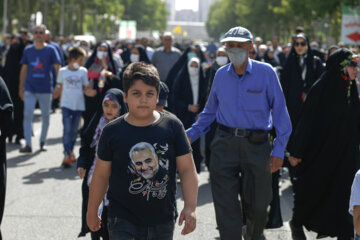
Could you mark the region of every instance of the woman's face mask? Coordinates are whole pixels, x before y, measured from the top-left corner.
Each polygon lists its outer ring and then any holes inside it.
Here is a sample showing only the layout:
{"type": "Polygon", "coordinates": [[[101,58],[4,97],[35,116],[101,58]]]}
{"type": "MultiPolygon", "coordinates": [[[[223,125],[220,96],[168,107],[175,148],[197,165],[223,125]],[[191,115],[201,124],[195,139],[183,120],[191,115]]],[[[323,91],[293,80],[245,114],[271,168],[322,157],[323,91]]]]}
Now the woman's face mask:
{"type": "Polygon", "coordinates": [[[228,63],[228,58],[224,56],[217,56],[215,61],[216,61],[218,65],[222,66],[228,63]]]}
{"type": "Polygon", "coordinates": [[[132,63],[137,62],[139,62],[139,55],[135,54],[131,54],[130,56],[130,60],[132,63]]]}
{"type": "Polygon", "coordinates": [[[198,76],[199,72],[199,68],[195,67],[191,67],[190,65],[189,70],[189,75],[193,77],[198,76]]]}
{"type": "Polygon", "coordinates": [[[107,57],[108,55],[109,54],[105,51],[97,51],[97,57],[100,61],[103,57],[103,56],[107,57]]]}
{"type": "Polygon", "coordinates": [[[190,59],[194,57],[198,57],[197,56],[195,53],[191,52],[190,51],[187,55],[188,59],[190,59]]]}

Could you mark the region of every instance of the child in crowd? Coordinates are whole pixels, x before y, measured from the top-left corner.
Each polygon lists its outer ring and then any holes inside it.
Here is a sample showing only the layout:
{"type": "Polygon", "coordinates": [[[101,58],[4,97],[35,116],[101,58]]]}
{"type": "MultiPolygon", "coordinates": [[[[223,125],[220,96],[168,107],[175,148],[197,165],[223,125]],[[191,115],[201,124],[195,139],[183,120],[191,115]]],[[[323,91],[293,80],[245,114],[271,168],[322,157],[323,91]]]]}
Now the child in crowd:
{"type": "Polygon", "coordinates": [[[360,169],[356,174],[352,185],[351,192],[349,208],[349,213],[354,216],[353,217],[353,221],[355,230],[354,236],[354,240],[360,240],[360,169]]]}
{"type": "MultiPolygon", "coordinates": [[[[96,162],[96,150],[100,136],[105,125],[114,119],[127,112],[127,107],[123,100],[123,94],[121,90],[113,88],[106,91],[102,104],[102,111],[96,112],[88,126],[81,135],[82,141],[80,151],[80,155],[77,162],[77,171],[81,179],[83,179],[82,189],[83,199],[82,210],[83,218],[81,232],[79,236],[85,236],[89,230],[86,225],[86,215],[88,200],[88,194],[89,190],[88,187],[90,184],[96,162]]],[[[108,239],[108,232],[106,224],[107,208],[108,207],[104,206],[101,215],[104,220],[102,227],[100,230],[91,234],[92,239],[100,239],[100,235],[104,239],[108,239]]]]}
{"type": "Polygon", "coordinates": [[[71,163],[76,161],[73,150],[76,140],[77,132],[81,115],[85,108],[85,103],[84,94],[90,97],[94,96],[97,93],[89,87],[88,77],[86,68],[82,67],[85,55],[85,51],[78,47],[69,48],[69,61],[68,65],[60,69],[58,74],[56,87],[54,91],[54,99],[62,95],[61,104],[64,130],[63,133],[63,138],[64,152],[65,156],[62,163],[63,167],[71,167],[71,163]]]}
{"type": "Polygon", "coordinates": [[[167,240],[173,239],[174,224],[177,217],[176,202],[176,168],[180,175],[184,200],[184,208],[180,215],[179,222],[180,226],[185,220],[185,226],[182,231],[184,235],[194,231],[196,224],[196,216],[195,212],[198,186],[197,181],[197,176],[191,153],[191,148],[183,127],[179,120],[171,115],[155,111],[159,93],[160,78],[155,67],[146,63],[138,62],[130,64],[124,73],[123,82],[125,101],[129,108],[129,113],[111,122],[104,128],[98,144],[98,157],[94,173],[91,181],[87,217],[87,224],[92,231],[98,231],[101,227],[101,219],[98,215],[98,208],[103,199],[106,192],[109,200],[108,215],[109,239],[158,239],[167,240]]]}

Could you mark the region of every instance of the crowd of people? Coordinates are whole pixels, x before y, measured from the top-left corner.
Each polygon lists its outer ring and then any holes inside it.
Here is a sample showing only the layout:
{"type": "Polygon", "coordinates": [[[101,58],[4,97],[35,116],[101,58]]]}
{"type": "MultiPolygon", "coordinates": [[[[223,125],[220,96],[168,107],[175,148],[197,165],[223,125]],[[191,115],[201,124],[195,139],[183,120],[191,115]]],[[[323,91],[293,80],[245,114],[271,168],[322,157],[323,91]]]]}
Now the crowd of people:
{"type": "Polygon", "coordinates": [[[329,236],[344,240],[349,240],[360,235],[360,217],[359,182],[354,177],[360,166],[359,142],[360,138],[360,107],[357,77],[358,71],[358,49],[347,49],[341,44],[330,46],[327,50],[319,49],[319,44],[310,40],[302,28],[298,27],[289,43],[281,45],[276,37],[264,43],[261,37],[254,37],[248,29],[240,27],[230,29],[220,43],[209,42],[206,47],[199,43],[176,43],[170,31],[163,34],[158,48],[146,38],[130,41],[102,41],[93,46],[89,42],[58,38],[55,43],[50,32],[44,25],[37,25],[31,32],[22,28],[18,35],[6,35],[0,50],[0,74],[4,81],[0,89],[0,107],[2,169],[0,179],[6,176],[5,139],[20,145],[20,140],[25,138],[25,145],[19,148],[20,154],[33,152],[32,135],[32,122],[36,106],[40,106],[42,127],[39,146],[41,151],[46,151],[46,139],[50,121],[50,113],[60,107],[62,112],[64,157],[60,165],[69,169],[75,162],[78,174],[83,181],[82,227],[79,236],[84,236],[90,231],[92,239],[145,239],[173,239],[174,220],[178,217],[175,205],[176,178],[177,174],[181,180],[185,206],[179,217],[181,223],[185,220],[184,234],[192,232],[196,225],[197,174],[201,172],[203,159],[209,171],[217,224],[222,240],[244,239],[249,240],[266,239],[263,228],[278,228],[283,226],[280,204],[279,181],[282,166],[287,167],[294,192],[294,207],[290,227],[293,240],[305,240],[304,227],[317,233],[319,238],[329,236]],[[81,138],[81,151],[77,155],[73,149],[79,134],[81,138]],[[13,124],[9,125],[10,111],[13,111],[13,124]]]}

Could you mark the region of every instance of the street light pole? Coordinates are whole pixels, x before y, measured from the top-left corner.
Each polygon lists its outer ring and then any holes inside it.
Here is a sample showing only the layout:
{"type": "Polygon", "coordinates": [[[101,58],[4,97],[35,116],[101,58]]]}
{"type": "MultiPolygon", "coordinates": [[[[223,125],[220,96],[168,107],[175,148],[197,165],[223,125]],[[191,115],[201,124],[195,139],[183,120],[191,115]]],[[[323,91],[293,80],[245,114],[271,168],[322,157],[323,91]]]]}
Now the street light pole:
{"type": "Polygon", "coordinates": [[[4,37],[6,33],[7,21],[7,0],[4,0],[3,9],[3,27],[2,36],[4,37]]]}
{"type": "Polygon", "coordinates": [[[65,15],[64,17],[65,13],[65,7],[64,0],[61,0],[61,11],[60,26],[60,32],[59,30],[60,36],[64,36],[64,27],[65,15]]]}

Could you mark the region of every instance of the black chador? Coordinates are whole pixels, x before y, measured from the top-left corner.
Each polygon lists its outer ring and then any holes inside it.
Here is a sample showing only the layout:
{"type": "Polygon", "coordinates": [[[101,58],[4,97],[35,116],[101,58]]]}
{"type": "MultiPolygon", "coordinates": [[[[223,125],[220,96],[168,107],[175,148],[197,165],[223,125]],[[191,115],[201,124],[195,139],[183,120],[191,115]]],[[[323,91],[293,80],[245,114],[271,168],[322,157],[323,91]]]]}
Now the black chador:
{"type": "Polygon", "coordinates": [[[292,223],[297,226],[303,225],[308,229],[323,235],[334,237],[341,237],[338,239],[349,239],[353,234],[353,228],[352,219],[348,211],[350,192],[353,178],[359,166],[360,107],[355,80],[351,80],[345,70],[347,64],[352,60],[352,52],[346,49],[339,49],[330,56],[324,73],[311,89],[304,104],[302,116],[294,132],[293,143],[289,149],[291,156],[302,159],[298,166],[295,188],[294,209],[292,223]]]}
{"type": "Polygon", "coordinates": [[[13,104],[8,90],[2,78],[0,76],[0,239],[2,239],[1,234],[1,223],[3,215],[5,203],[6,177],[6,141],[7,131],[11,123],[12,118],[13,104]]]}

